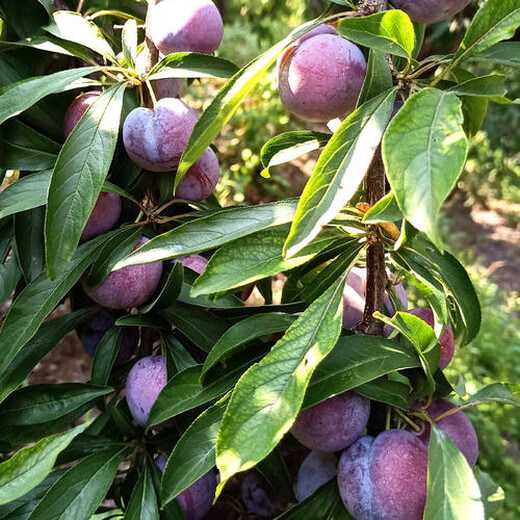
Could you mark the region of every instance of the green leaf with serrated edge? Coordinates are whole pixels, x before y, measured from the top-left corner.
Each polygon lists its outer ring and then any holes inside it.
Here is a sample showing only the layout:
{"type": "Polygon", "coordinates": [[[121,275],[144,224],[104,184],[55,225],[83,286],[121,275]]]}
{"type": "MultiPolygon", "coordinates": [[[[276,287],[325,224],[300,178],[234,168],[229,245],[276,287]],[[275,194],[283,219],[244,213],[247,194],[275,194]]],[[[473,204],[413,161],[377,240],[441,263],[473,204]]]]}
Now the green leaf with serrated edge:
{"type": "Polygon", "coordinates": [[[22,276],[22,274],[16,258],[13,254],[6,264],[0,264],[0,302],[2,303],[8,300],[11,296],[22,276]]]}
{"type": "Polygon", "coordinates": [[[399,10],[392,10],[361,17],[345,19],[340,21],[338,27],[339,34],[351,41],[369,48],[376,49],[387,54],[391,54],[405,58],[410,58],[414,49],[415,43],[415,32],[413,24],[408,15],[399,10]]]}
{"type": "Polygon", "coordinates": [[[503,383],[494,383],[483,388],[462,404],[467,405],[472,403],[489,402],[493,402],[520,407],[520,385],[511,385],[503,383]]]}
{"type": "Polygon", "coordinates": [[[226,331],[210,351],[205,361],[201,375],[202,381],[209,370],[217,364],[236,352],[240,348],[245,346],[250,342],[260,337],[275,333],[284,332],[296,319],[297,317],[289,314],[273,313],[262,314],[254,315],[239,322],[226,331]]]}
{"type": "Polygon", "coordinates": [[[229,78],[235,74],[238,69],[236,65],[225,59],[218,57],[204,54],[184,52],[171,54],[165,57],[152,68],[147,79],[152,80],[167,78],[229,78]]]}
{"type": "Polygon", "coordinates": [[[45,231],[46,245],[47,272],[50,279],[56,278],[63,270],[72,257],[80,240],[81,235],[96,203],[111,164],[117,141],[124,93],[127,83],[119,83],[110,88],[91,105],[67,139],[55,165],[48,194],[45,231]]]}
{"type": "Polygon", "coordinates": [[[252,61],[237,73],[223,86],[197,123],[191,135],[187,146],[182,156],[175,181],[175,188],[191,166],[202,156],[206,149],[218,135],[223,127],[237,109],[241,102],[257,83],[265,72],[275,61],[287,46],[320,24],[320,21],[316,20],[307,23],[295,29],[284,39],[276,44],[270,49],[252,61]]]}
{"type": "Polygon", "coordinates": [[[153,483],[148,467],[147,468],[146,464],[136,484],[129,501],[125,516],[125,520],[159,520],[159,510],[157,498],[153,483]]]}
{"type": "Polygon", "coordinates": [[[2,356],[0,360],[0,376],[24,345],[34,336],[45,319],[70,289],[79,279],[82,274],[95,258],[99,251],[99,247],[110,233],[92,240],[78,248],[71,261],[67,267],[56,280],[52,281],[43,273],[26,287],[20,294],[11,307],[0,330],[0,343],[2,347],[2,356]]]}
{"type": "Polygon", "coordinates": [[[281,134],[271,139],[262,147],[260,155],[263,166],[267,168],[286,163],[313,151],[321,148],[327,144],[331,137],[331,134],[309,131],[294,131],[281,134]]]}
{"type": "Polygon", "coordinates": [[[43,272],[45,268],[44,235],[44,226],[45,210],[42,206],[28,211],[17,213],[14,219],[16,248],[16,256],[24,276],[26,282],[29,283],[39,276],[43,272]]]}
{"type": "Polygon", "coordinates": [[[37,102],[50,94],[62,92],[71,88],[76,80],[93,73],[99,70],[98,67],[85,67],[74,69],[61,71],[45,76],[30,78],[13,84],[6,88],[1,90],[0,101],[0,125],[8,119],[17,115],[36,104],[37,102]]]}
{"type": "Polygon", "coordinates": [[[489,63],[491,64],[508,66],[513,67],[520,67],[520,42],[504,42],[502,43],[498,43],[482,52],[471,57],[468,61],[475,62],[489,63]]]}
{"type": "Polygon", "coordinates": [[[263,278],[292,269],[306,263],[320,252],[327,248],[337,239],[337,235],[324,233],[290,259],[284,259],[282,255],[283,247],[289,231],[289,225],[264,230],[224,246],[212,256],[205,270],[195,282],[191,294],[194,296],[215,293],[243,286],[263,278]]]}
{"type": "Polygon", "coordinates": [[[368,60],[366,77],[361,91],[359,97],[357,105],[359,107],[371,99],[392,88],[393,82],[392,73],[388,59],[384,53],[375,49],[370,49],[368,60]]]}
{"type": "Polygon", "coordinates": [[[118,470],[119,465],[124,459],[128,451],[127,447],[117,450],[111,450],[92,455],[85,459],[70,470],[52,486],[33,511],[28,520],[51,520],[62,519],[89,520],[103,500],[113,482],[118,470]]]}
{"type": "Polygon", "coordinates": [[[284,248],[285,257],[290,258],[313,240],[324,225],[328,224],[354,195],[366,174],[392,112],[396,91],[392,89],[369,101],[354,112],[345,120],[331,139],[319,158],[315,169],[302,194],[290,232],[284,248]]]}
{"type": "Polygon", "coordinates": [[[463,168],[467,156],[468,144],[463,125],[462,102],[453,94],[429,87],[410,97],[390,123],[383,139],[382,151],[388,178],[399,206],[406,218],[418,229],[425,232],[436,245],[440,246],[437,224],[440,208],[454,187],[463,168]]]}
{"type": "Polygon", "coordinates": [[[504,96],[508,93],[505,84],[507,78],[505,75],[497,74],[491,74],[485,76],[472,78],[466,81],[460,83],[450,88],[449,91],[460,96],[474,96],[485,97],[504,96]]]}
{"type": "Polygon", "coordinates": [[[470,57],[483,52],[501,41],[513,37],[516,30],[520,24],[520,4],[519,0],[489,0],[483,4],[474,17],[455,56],[456,59],[467,59],[470,57]]]}
{"type": "Polygon", "coordinates": [[[472,471],[464,456],[446,433],[436,425],[432,423],[428,454],[428,485],[426,505],[423,518],[427,520],[484,520],[484,508],[482,503],[480,490],[472,471]]]}
{"type": "Polygon", "coordinates": [[[117,59],[114,52],[100,30],[97,25],[85,18],[79,13],[68,11],[55,11],[52,16],[51,24],[44,29],[51,34],[63,40],[70,41],[84,46],[94,51],[113,63],[117,64],[117,59]]]}
{"type": "Polygon", "coordinates": [[[107,386],[111,370],[119,352],[119,351],[123,337],[123,329],[120,327],[115,327],[108,330],[101,340],[98,345],[93,359],[92,370],[91,384],[102,387],[107,386]]]}
{"type": "Polygon", "coordinates": [[[384,403],[406,411],[409,409],[409,404],[411,396],[410,389],[407,385],[397,382],[384,379],[380,379],[378,380],[369,382],[355,388],[356,392],[370,399],[370,400],[384,403]]]}
{"type": "Polygon", "coordinates": [[[76,436],[86,429],[88,425],[84,424],[62,434],[44,439],[32,446],[20,450],[10,459],[0,464],[0,505],[14,500],[24,495],[40,484],[51,471],[59,453],[65,449],[76,436]]]}
{"type": "Polygon", "coordinates": [[[52,172],[50,171],[44,171],[32,174],[22,178],[16,182],[10,185],[0,193],[0,219],[19,212],[28,210],[45,205],[52,172]]]}
{"type": "Polygon", "coordinates": [[[217,463],[221,476],[220,491],[231,476],[254,466],[271,452],[291,427],[300,409],[308,383],[315,368],[332,349],[340,336],[343,309],[342,295],[345,280],[343,276],[306,310],[287,331],[283,337],[261,361],[250,368],[241,378],[233,392],[219,431],[217,442],[217,463]]]}
{"type": "Polygon", "coordinates": [[[17,120],[9,120],[0,127],[0,168],[30,171],[40,171],[53,167],[60,150],[60,145],[47,137],[21,122],[17,120]]]}
{"type": "Polygon", "coordinates": [[[109,388],[77,383],[61,383],[59,384],[50,384],[30,385],[11,394],[0,406],[0,424],[4,427],[9,425],[18,426],[37,424],[55,420],[77,409],[99,397],[114,391],[109,388]]]}
{"type": "Polygon", "coordinates": [[[123,53],[127,63],[133,67],[135,67],[135,60],[137,55],[138,39],[137,24],[136,20],[132,19],[126,21],[123,27],[122,34],[121,38],[122,42],[123,53]]]}
{"type": "Polygon", "coordinates": [[[377,224],[383,222],[396,222],[402,220],[403,216],[398,206],[393,193],[390,192],[366,212],[362,222],[369,224],[377,224]]]}
{"type": "Polygon", "coordinates": [[[14,390],[21,385],[41,359],[50,352],[63,336],[75,329],[81,322],[92,315],[92,309],[84,309],[54,319],[44,323],[42,325],[36,334],[14,358],[0,375],[0,403],[14,390]]]}
{"type": "Polygon", "coordinates": [[[411,368],[420,367],[421,363],[414,349],[410,346],[380,337],[372,336],[353,335],[341,337],[335,347],[318,367],[312,377],[305,396],[304,407],[307,408],[333,396],[347,391],[374,380],[391,372],[411,368]]]}
{"type": "Polygon", "coordinates": [[[236,207],[219,211],[207,216],[185,223],[171,231],[155,237],[115,266],[115,270],[127,266],[171,259],[181,256],[186,256],[216,248],[227,243],[265,229],[288,223],[293,219],[298,200],[290,199],[281,202],[251,207],[236,207]]]}
{"type": "Polygon", "coordinates": [[[163,274],[161,284],[161,288],[155,299],[139,310],[144,313],[150,312],[152,310],[161,310],[166,309],[174,304],[180,293],[183,283],[183,269],[182,264],[180,262],[169,265],[166,265],[163,270],[163,274]]]}
{"type": "Polygon", "coordinates": [[[162,478],[161,487],[162,502],[165,506],[183,491],[205,475],[215,466],[215,450],[217,434],[228,403],[228,396],[225,397],[202,413],[188,428],[176,444],[168,459],[162,478]]]}

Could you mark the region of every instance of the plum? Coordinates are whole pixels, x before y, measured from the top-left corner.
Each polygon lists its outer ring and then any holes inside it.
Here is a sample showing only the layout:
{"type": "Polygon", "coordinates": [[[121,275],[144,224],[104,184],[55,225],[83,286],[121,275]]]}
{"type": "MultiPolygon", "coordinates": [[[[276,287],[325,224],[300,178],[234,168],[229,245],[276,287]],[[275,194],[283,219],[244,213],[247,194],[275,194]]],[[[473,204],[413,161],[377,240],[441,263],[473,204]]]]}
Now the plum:
{"type": "MultiPolygon", "coordinates": [[[[85,291],[90,298],[100,305],[113,309],[126,309],[138,306],[146,302],[152,296],[159,285],[161,279],[163,268],[162,261],[148,264],[129,266],[113,272],[97,287],[92,287],[88,285],[86,275],[82,279],[82,284],[85,291]]],[[[139,247],[150,240],[142,236],[134,249],[139,247]]]]}
{"type": "Polygon", "coordinates": [[[390,0],[395,8],[400,9],[409,15],[414,22],[427,23],[435,23],[446,20],[463,10],[472,0],[390,0]]]}
{"type": "Polygon", "coordinates": [[[64,136],[66,139],[76,126],[86,111],[103,92],[98,91],[90,91],[79,95],[76,97],[68,108],[65,115],[64,122],[64,136]]]}
{"type": "MultiPolygon", "coordinates": [[[[96,350],[104,335],[114,326],[116,321],[122,314],[106,311],[102,311],[80,328],[78,332],[83,345],[89,356],[94,357],[96,350]]],[[[135,351],[139,341],[139,332],[137,327],[123,327],[123,335],[118,355],[115,361],[116,364],[122,364],[129,360],[135,351]]]]}
{"type": "Polygon", "coordinates": [[[342,452],[338,467],[338,484],[341,497],[349,513],[357,520],[421,520],[426,502],[427,484],[428,451],[425,445],[412,433],[402,430],[387,430],[376,437],[364,436],[342,452]]]}
{"type": "Polygon", "coordinates": [[[187,144],[192,131],[197,121],[197,115],[193,110],[180,100],[175,98],[163,98],[158,101],[154,109],[139,107],[131,111],[125,120],[123,127],[123,143],[128,154],[135,163],[147,170],[157,172],[163,172],[170,171],[178,167],[181,156],[187,144]]]}
{"type": "Polygon", "coordinates": [[[358,439],[367,425],[370,412],[370,400],[352,391],[337,395],[299,413],[292,427],[291,432],[298,441],[309,449],[325,452],[333,452],[344,449],[358,439]]]}
{"type": "Polygon", "coordinates": [[[205,199],[213,192],[220,176],[220,167],[218,159],[216,155],[211,148],[208,148],[202,157],[194,163],[180,181],[176,191],[176,196],[183,199],[195,201],[200,201],[205,199]]]}
{"type": "Polygon", "coordinates": [[[148,356],[141,359],[133,366],[128,375],[126,383],[126,398],[130,412],[137,424],[143,427],[147,425],[150,411],[158,396],[167,383],[167,375],[166,358],[162,356],[148,356]]]}
{"type": "Polygon", "coordinates": [[[210,0],[164,0],[155,6],[151,14],[149,28],[152,41],[160,52],[165,55],[178,52],[195,52],[207,54],[212,54],[220,45],[223,35],[223,20],[215,4],[210,0]]]}
{"type": "Polygon", "coordinates": [[[174,260],[174,262],[180,262],[186,267],[194,271],[200,275],[204,272],[209,261],[204,257],[200,255],[194,254],[189,256],[179,257],[174,260]]]}
{"type": "Polygon", "coordinates": [[[101,192],[98,197],[97,201],[81,235],[81,242],[87,241],[108,231],[114,228],[120,218],[122,210],[122,204],[121,197],[117,194],[105,192],[101,192]]]}
{"type": "MultiPolygon", "coordinates": [[[[455,340],[452,328],[449,324],[447,324],[440,339],[441,353],[439,367],[443,370],[449,365],[453,358],[455,349],[455,340]]],[[[435,316],[432,310],[428,308],[418,308],[407,311],[422,320],[433,328],[435,324],[435,316]]]]}
{"type": "Polygon", "coordinates": [[[241,494],[244,504],[250,513],[259,517],[272,518],[278,516],[286,509],[287,505],[275,492],[266,480],[255,470],[251,470],[246,475],[242,483],[241,490],[241,494]]]}
{"type": "Polygon", "coordinates": [[[178,97],[181,89],[182,83],[181,79],[175,78],[164,78],[152,82],[152,86],[157,99],[170,98],[174,98],[178,97]]]}
{"type": "Polygon", "coordinates": [[[278,62],[278,87],[282,102],[289,111],[303,119],[316,122],[325,122],[341,116],[355,107],[366,75],[366,60],[358,47],[340,36],[333,34],[318,34],[301,41],[298,45],[289,49],[278,62]]]}
{"type": "Polygon", "coordinates": [[[311,495],[319,488],[337,475],[337,465],[338,461],[335,455],[331,453],[327,453],[319,451],[312,451],[304,460],[298,472],[296,487],[296,498],[301,502],[311,495]]]}
{"type": "MultiPolygon", "coordinates": [[[[478,444],[478,439],[474,427],[469,419],[463,411],[459,411],[435,422],[446,433],[459,448],[467,460],[469,465],[472,467],[477,463],[479,449],[478,444]]],[[[450,402],[443,400],[434,400],[427,409],[428,413],[433,420],[442,415],[446,412],[457,407],[450,402]]],[[[429,444],[431,426],[428,422],[424,422],[424,430],[419,437],[424,443],[429,444]]]]}

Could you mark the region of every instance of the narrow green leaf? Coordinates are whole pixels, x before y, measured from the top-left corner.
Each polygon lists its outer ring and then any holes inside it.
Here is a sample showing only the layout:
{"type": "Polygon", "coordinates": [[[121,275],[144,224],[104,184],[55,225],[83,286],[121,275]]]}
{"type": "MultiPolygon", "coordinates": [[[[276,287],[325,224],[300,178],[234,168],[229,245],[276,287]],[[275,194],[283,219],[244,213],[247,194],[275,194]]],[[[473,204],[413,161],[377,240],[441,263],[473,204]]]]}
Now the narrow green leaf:
{"type": "Polygon", "coordinates": [[[504,42],[496,44],[482,52],[471,57],[468,61],[475,62],[480,62],[513,67],[520,67],[520,42],[504,42]]]}
{"type": "MultiPolygon", "coordinates": [[[[119,352],[119,351],[123,337],[123,328],[119,327],[114,327],[108,330],[101,340],[96,350],[93,361],[92,370],[91,384],[102,387],[107,386],[111,370],[119,352]]],[[[106,395],[107,392],[99,396],[106,395]]]]}
{"type": "Polygon", "coordinates": [[[45,229],[46,239],[47,272],[50,279],[55,279],[64,269],[75,251],[86,223],[95,205],[111,164],[117,141],[124,94],[126,83],[119,83],[110,88],[93,103],[69,136],[57,160],[49,189],[45,229]]]}
{"type": "Polygon", "coordinates": [[[146,465],[139,478],[130,498],[125,516],[125,520],[159,520],[159,510],[156,493],[154,488],[153,483],[148,467],[146,465]]]}
{"type": "Polygon", "coordinates": [[[155,299],[145,306],[141,308],[141,312],[146,313],[152,310],[158,311],[166,309],[174,304],[179,296],[183,285],[183,268],[181,262],[176,262],[176,263],[164,266],[163,275],[159,292],[155,299]]]}
{"type": "Polygon", "coordinates": [[[507,78],[505,75],[497,74],[491,74],[485,76],[473,78],[466,81],[462,82],[455,86],[450,88],[449,91],[460,96],[472,96],[485,97],[504,96],[508,93],[505,84],[507,78]]]}
{"type": "Polygon", "coordinates": [[[366,77],[358,100],[358,107],[375,97],[392,88],[393,82],[392,73],[388,59],[384,53],[375,49],[370,49],[368,61],[366,77]]]}
{"type": "Polygon", "coordinates": [[[137,23],[135,19],[131,19],[126,21],[122,31],[122,42],[123,52],[128,64],[135,68],[135,61],[137,54],[138,40],[137,23]]]}
{"type": "Polygon", "coordinates": [[[84,424],[62,434],[44,439],[32,446],[20,450],[10,459],[0,464],[0,505],[14,500],[24,495],[40,484],[51,471],[59,453],[65,449],[76,436],[86,429],[88,425],[84,424]]]}
{"type": "Polygon", "coordinates": [[[483,388],[466,401],[465,400],[464,405],[472,403],[489,402],[493,402],[520,407],[520,385],[511,385],[503,383],[494,383],[483,388]]]}
{"type": "Polygon", "coordinates": [[[221,476],[220,490],[232,475],[250,468],[266,457],[275,447],[290,428],[296,417],[301,406],[308,383],[314,370],[335,345],[340,335],[343,308],[342,301],[344,278],[341,278],[305,311],[277,343],[268,355],[248,370],[240,380],[234,390],[219,431],[217,442],[217,463],[221,476]]]}
{"type": "Polygon", "coordinates": [[[4,265],[0,263],[0,302],[2,303],[8,300],[17,286],[22,274],[15,255],[13,254],[4,265]]]}
{"type": "Polygon", "coordinates": [[[478,468],[476,468],[476,477],[481,491],[482,499],[485,511],[485,518],[492,518],[502,509],[506,497],[503,489],[497,484],[493,480],[489,475],[478,468]]]}
{"type": "Polygon", "coordinates": [[[188,368],[196,365],[197,363],[185,347],[176,337],[171,334],[162,333],[161,338],[162,344],[166,352],[167,363],[168,369],[168,373],[174,374],[183,371],[188,368]]]}
{"type": "Polygon", "coordinates": [[[373,401],[384,403],[406,411],[408,410],[411,397],[410,387],[405,384],[385,379],[379,379],[356,387],[356,392],[368,398],[373,401]]]}
{"type": "Polygon", "coordinates": [[[396,92],[392,88],[360,107],[345,120],[331,139],[321,155],[314,171],[303,192],[284,250],[286,259],[292,257],[316,237],[324,225],[328,224],[354,195],[366,174],[392,112],[396,92]]]}
{"type": "Polygon", "coordinates": [[[26,282],[29,283],[39,276],[43,272],[45,268],[44,237],[44,225],[45,211],[43,207],[39,207],[27,211],[18,213],[14,218],[16,246],[16,255],[26,282]]]}

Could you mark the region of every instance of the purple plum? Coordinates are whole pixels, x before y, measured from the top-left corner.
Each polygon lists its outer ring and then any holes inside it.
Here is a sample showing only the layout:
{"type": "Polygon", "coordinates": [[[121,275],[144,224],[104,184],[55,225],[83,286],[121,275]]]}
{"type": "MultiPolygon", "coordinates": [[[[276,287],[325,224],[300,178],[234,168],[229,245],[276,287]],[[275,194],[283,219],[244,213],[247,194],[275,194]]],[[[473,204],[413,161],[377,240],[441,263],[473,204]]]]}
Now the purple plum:
{"type": "Polygon", "coordinates": [[[375,437],[363,436],[342,453],[338,467],[338,485],[342,499],[347,509],[355,520],[421,520],[426,502],[427,482],[428,449],[414,434],[403,430],[388,430],[375,437]]]}
{"type": "Polygon", "coordinates": [[[281,498],[277,496],[275,492],[266,480],[255,470],[250,470],[242,481],[241,492],[242,499],[249,512],[259,517],[270,518],[276,517],[286,509],[287,505],[281,498]]]}
{"type": "Polygon", "coordinates": [[[370,411],[370,400],[352,391],[341,394],[337,395],[299,413],[292,427],[291,432],[301,444],[312,450],[318,450],[324,452],[333,452],[344,449],[360,437],[368,422],[370,411]]]}
{"type": "MultiPolygon", "coordinates": [[[[85,275],[82,279],[82,284],[85,291],[90,298],[100,305],[113,309],[127,309],[141,305],[148,301],[154,293],[159,285],[161,279],[163,268],[162,261],[148,264],[129,266],[113,272],[97,287],[88,286],[85,275]]],[[[134,250],[150,240],[142,236],[134,250]]]]}
{"type": "Polygon", "coordinates": [[[175,78],[164,78],[152,82],[152,86],[157,99],[170,98],[174,98],[178,97],[181,89],[182,83],[181,79],[175,78]]]}
{"type": "Polygon", "coordinates": [[[301,502],[311,495],[319,488],[327,482],[336,477],[338,460],[334,454],[317,451],[312,451],[304,460],[298,472],[296,487],[296,498],[301,502]]]}
{"type": "Polygon", "coordinates": [[[212,54],[220,45],[223,35],[223,20],[215,4],[210,0],[164,0],[155,6],[151,14],[149,28],[152,41],[161,53],[165,55],[180,52],[195,52],[207,54],[212,54]]]}
{"type": "Polygon", "coordinates": [[[121,197],[116,194],[105,192],[101,192],[99,195],[93,210],[86,224],[81,236],[81,241],[85,242],[114,228],[120,218],[122,210],[122,204],[121,197]]]}
{"type": "Polygon", "coordinates": [[[452,17],[463,10],[472,0],[390,0],[394,7],[403,11],[408,14],[413,21],[423,23],[435,23],[443,21],[452,17]]]}
{"type": "Polygon", "coordinates": [[[218,182],[220,175],[220,167],[218,159],[212,148],[208,148],[202,157],[194,163],[181,180],[176,191],[176,196],[183,199],[194,201],[200,201],[206,199],[214,190],[218,182]]]}
{"type": "Polygon", "coordinates": [[[82,93],[75,98],[67,110],[64,120],[64,136],[66,139],[76,126],[86,111],[103,92],[98,91],[92,91],[90,92],[82,93]]]}
{"type": "Polygon", "coordinates": [[[176,258],[173,262],[180,262],[186,267],[194,271],[200,275],[204,272],[209,261],[204,257],[200,255],[189,255],[191,256],[180,257],[176,258]]]}

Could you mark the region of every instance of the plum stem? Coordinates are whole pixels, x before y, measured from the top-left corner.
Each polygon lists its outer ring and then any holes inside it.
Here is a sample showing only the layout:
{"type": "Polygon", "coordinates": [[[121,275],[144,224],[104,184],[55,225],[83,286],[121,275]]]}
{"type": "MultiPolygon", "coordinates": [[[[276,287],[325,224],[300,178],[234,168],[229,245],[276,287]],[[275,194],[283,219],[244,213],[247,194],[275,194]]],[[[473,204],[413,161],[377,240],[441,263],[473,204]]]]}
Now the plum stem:
{"type": "Polygon", "coordinates": [[[421,432],[422,428],[419,426],[414,422],[404,413],[400,410],[394,407],[394,411],[417,433],[421,432]]]}
{"type": "Polygon", "coordinates": [[[486,401],[475,401],[473,402],[461,405],[455,408],[451,409],[436,417],[431,419],[435,422],[437,422],[458,412],[468,408],[478,406],[478,405],[486,403],[486,401]]]}

